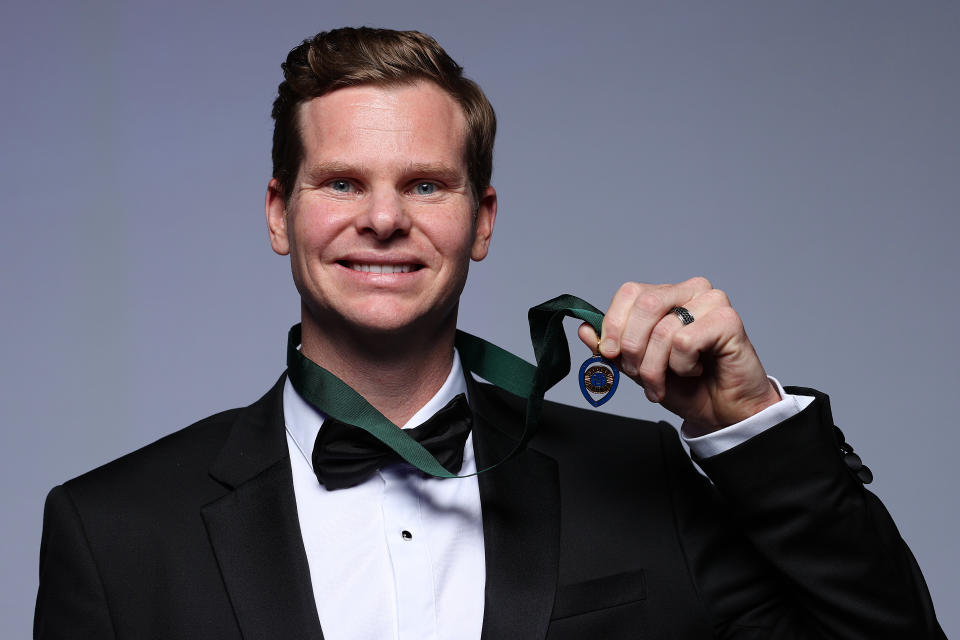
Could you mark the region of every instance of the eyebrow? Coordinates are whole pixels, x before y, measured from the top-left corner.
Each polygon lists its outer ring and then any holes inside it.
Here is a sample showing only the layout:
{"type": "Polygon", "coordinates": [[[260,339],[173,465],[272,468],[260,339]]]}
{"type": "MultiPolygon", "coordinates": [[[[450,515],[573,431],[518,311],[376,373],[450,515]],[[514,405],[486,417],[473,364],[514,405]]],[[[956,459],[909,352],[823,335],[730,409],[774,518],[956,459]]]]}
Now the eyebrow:
{"type": "MultiPolygon", "coordinates": [[[[403,167],[402,172],[405,175],[430,177],[437,178],[448,183],[458,183],[467,179],[466,170],[461,170],[443,163],[424,163],[410,162],[403,167]]],[[[354,173],[364,174],[364,165],[355,165],[335,160],[333,161],[325,161],[310,165],[304,168],[304,177],[310,178],[323,177],[333,175],[346,175],[354,173]]]]}
{"type": "Polygon", "coordinates": [[[326,176],[332,174],[344,174],[356,171],[356,167],[350,164],[334,161],[321,162],[304,167],[303,172],[306,177],[326,176]]]}
{"type": "Polygon", "coordinates": [[[409,163],[406,168],[406,172],[415,175],[423,175],[441,178],[448,182],[454,182],[466,177],[466,173],[454,167],[440,163],[435,164],[427,163],[409,163]]]}

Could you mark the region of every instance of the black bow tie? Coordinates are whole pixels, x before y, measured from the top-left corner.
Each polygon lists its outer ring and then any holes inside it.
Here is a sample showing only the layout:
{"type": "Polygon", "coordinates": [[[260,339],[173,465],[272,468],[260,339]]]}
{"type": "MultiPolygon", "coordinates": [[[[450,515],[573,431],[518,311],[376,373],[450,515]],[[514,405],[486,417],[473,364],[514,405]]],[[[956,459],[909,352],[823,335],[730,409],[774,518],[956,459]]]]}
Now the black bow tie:
{"type": "MultiPolygon", "coordinates": [[[[363,429],[327,417],[321,427],[314,446],[312,458],[315,473],[320,483],[330,490],[354,486],[364,481],[385,464],[402,461],[400,457],[378,439],[363,429]]],[[[462,464],[465,443],[472,426],[472,414],[464,394],[460,394],[428,420],[417,427],[405,431],[427,449],[450,473],[457,473],[462,464]]]]}

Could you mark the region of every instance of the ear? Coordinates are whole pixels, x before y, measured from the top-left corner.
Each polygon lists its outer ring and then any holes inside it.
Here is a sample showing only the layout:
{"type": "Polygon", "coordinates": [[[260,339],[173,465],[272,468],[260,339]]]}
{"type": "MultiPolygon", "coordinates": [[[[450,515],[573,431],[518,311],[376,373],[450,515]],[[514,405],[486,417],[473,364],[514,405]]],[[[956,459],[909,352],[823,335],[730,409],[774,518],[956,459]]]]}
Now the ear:
{"type": "Polygon", "coordinates": [[[484,259],[488,252],[497,213],[497,195],[495,190],[492,186],[488,186],[482,195],[479,202],[476,215],[474,235],[471,257],[474,261],[480,261],[484,259]]]}
{"type": "Polygon", "coordinates": [[[290,250],[289,239],[287,233],[287,217],[286,204],[280,183],[276,178],[272,178],[268,183],[265,200],[265,211],[271,247],[278,255],[288,255],[290,250]]]}

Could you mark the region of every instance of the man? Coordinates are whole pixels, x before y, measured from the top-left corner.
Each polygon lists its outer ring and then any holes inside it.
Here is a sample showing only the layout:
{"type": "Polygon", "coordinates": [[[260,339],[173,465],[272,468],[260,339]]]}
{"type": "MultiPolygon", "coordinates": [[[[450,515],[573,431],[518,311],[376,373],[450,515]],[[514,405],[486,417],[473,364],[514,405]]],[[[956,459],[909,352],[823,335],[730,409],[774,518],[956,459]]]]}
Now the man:
{"type": "Polygon", "coordinates": [[[524,425],[524,400],[473,380],[454,348],[458,303],[470,261],[486,257],[497,215],[497,197],[490,181],[495,120],[485,96],[431,38],[415,32],[343,29],[317,35],[289,53],[274,110],[274,171],[265,204],[271,246],[289,259],[302,304],[300,351],[291,350],[290,370],[259,402],[214,416],[52,490],[45,511],[35,635],[40,638],[638,638],[942,638],[920,571],[880,502],[861,485],[869,475],[836,432],[825,396],[810,390],[785,391],[766,374],[727,298],[700,277],[675,285],[626,284],[614,295],[599,336],[586,324],[579,336],[645,388],[647,396],[682,417],[690,446],[718,490],[696,473],[671,427],[546,403],[536,438],[519,454],[487,472],[513,450],[524,425]],[[353,454],[369,442],[332,416],[350,392],[325,397],[312,361],[349,385],[395,425],[426,428],[425,447],[432,435],[458,428],[462,438],[445,465],[467,478],[434,479],[387,455],[360,474],[353,454]]]}

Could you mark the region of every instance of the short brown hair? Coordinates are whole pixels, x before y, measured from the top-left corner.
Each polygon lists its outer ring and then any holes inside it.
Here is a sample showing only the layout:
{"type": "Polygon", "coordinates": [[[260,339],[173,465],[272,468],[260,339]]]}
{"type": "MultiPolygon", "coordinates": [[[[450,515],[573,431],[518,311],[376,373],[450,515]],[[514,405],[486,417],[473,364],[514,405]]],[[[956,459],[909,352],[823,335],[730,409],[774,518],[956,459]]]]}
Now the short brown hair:
{"type": "Polygon", "coordinates": [[[464,153],[472,192],[475,203],[490,184],[496,123],[494,110],[479,86],[463,75],[462,69],[431,36],[418,32],[361,27],[337,29],[320,33],[291,50],[281,67],[284,73],[272,111],[272,117],[275,121],[272,152],[273,176],[280,183],[285,201],[289,200],[303,156],[303,147],[297,118],[300,104],[338,89],[357,85],[409,83],[424,80],[432,81],[454,98],[464,111],[467,127],[464,153]]]}

